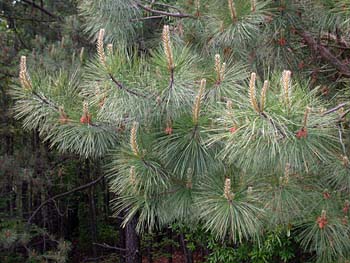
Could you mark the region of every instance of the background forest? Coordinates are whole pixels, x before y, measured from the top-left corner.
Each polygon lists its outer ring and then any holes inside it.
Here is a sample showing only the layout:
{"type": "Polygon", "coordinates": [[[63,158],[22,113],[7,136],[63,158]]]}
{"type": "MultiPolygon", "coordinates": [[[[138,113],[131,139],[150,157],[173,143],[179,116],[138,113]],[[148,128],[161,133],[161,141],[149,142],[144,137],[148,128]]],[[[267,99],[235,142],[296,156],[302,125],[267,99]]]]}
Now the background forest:
{"type": "Polygon", "coordinates": [[[260,263],[265,262],[350,262],[350,164],[349,160],[350,64],[350,0],[48,0],[0,0],[0,104],[0,263],[29,262],[119,262],[123,263],[152,262],[260,263]]]}

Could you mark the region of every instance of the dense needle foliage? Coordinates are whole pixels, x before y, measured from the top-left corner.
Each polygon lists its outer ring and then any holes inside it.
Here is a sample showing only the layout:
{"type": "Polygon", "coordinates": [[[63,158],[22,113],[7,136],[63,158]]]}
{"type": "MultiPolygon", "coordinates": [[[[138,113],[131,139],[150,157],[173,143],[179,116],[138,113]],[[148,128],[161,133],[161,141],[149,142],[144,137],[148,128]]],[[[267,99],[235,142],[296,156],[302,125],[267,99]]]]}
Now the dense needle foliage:
{"type": "Polygon", "coordinates": [[[283,0],[277,1],[215,0],[143,1],[79,1],[78,10],[84,31],[97,48],[87,53],[83,48],[72,48],[74,55],[65,57],[54,50],[63,50],[62,40],[57,46],[47,46],[41,52],[46,61],[39,60],[34,53],[20,57],[18,82],[12,85],[10,93],[14,101],[14,117],[21,121],[25,129],[37,131],[43,141],[61,153],[73,153],[88,161],[100,161],[114,197],[110,204],[115,218],[122,218],[122,227],[134,226],[140,235],[159,231],[173,224],[183,224],[191,229],[202,228],[216,241],[240,250],[250,243],[262,250],[277,231],[279,236],[291,238],[316,262],[345,262],[350,259],[350,230],[348,222],[350,191],[348,149],[349,121],[346,115],[350,112],[348,80],[350,73],[348,59],[350,42],[347,36],[350,30],[350,1],[305,1],[283,0]],[[51,66],[60,59],[68,62],[56,67],[51,66]]]}

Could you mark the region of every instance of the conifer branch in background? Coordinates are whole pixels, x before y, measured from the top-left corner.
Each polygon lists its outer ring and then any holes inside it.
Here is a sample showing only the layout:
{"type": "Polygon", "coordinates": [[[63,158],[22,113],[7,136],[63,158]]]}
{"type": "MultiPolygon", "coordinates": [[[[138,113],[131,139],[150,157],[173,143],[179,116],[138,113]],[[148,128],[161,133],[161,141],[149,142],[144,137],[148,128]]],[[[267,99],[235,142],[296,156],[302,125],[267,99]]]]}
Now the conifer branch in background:
{"type": "Polygon", "coordinates": [[[350,66],[345,63],[344,63],[338,59],[336,55],[332,54],[330,50],[326,47],[318,43],[317,42],[309,32],[302,32],[299,30],[297,31],[296,31],[305,41],[310,48],[312,50],[316,53],[322,55],[320,56],[336,68],[343,75],[348,78],[350,77],[350,66]]]}
{"type": "Polygon", "coordinates": [[[28,219],[27,221],[27,225],[30,225],[37,214],[42,208],[50,202],[54,202],[57,199],[59,199],[69,195],[92,187],[97,184],[104,178],[105,178],[105,175],[103,175],[98,178],[90,182],[75,188],[63,193],[58,194],[52,197],[51,197],[43,202],[36,208],[28,219]]]}
{"type": "Polygon", "coordinates": [[[35,1],[24,0],[20,1],[23,2],[39,10],[43,13],[44,13],[53,18],[60,20],[61,20],[63,19],[59,16],[57,16],[48,10],[39,5],[35,3],[35,1]]]}

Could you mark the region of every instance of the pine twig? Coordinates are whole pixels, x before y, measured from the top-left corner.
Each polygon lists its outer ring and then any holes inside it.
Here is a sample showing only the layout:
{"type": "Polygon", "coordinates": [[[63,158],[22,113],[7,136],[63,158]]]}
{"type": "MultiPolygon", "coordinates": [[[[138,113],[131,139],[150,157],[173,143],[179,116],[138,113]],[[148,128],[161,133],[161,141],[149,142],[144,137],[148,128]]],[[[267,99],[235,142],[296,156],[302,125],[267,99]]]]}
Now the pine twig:
{"type": "Polygon", "coordinates": [[[101,181],[105,176],[106,175],[103,175],[98,178],[86,184],[75,188],[63,193],[58,194],[46,200],[39,205],[32,214],[27,221],[27,225],[30,225],[32,221],[36,215],[44,206],[50,202],[52,202],[56,199],[59,199],[71,194],[74,193],[87,189],[95,185],[101,181]]]}
{"type": "Polygon", "coordinates": [[[272,126],[275,130],[276,131],[284,138],[286,138],[286,134],[283,132],[282,128],[277,125],[273,119],[264,112],[261,112],[260,115],[264,118],[269,121],[272,126]]]}
{"type": "Polygon", "coordinates": [[[46,14],[51,17],[55,18],[59,20],[62,20],[62,18],[52,13],[46,9],[42,7],[31,1],[27,0],[22,0],[21,2],[25,3],[41,11],[41,12],[46,14]]]}
{"type": "Polygon", "coordinates": [[[130,19],[130,22],[136,22],[145,20],[158,19],[166,17],[166,15],[156,15],[154,16],[150,16],[138,18],[132,19],[130,19]]]}
{"type": "Polygon", "coordinates": [[[126,249],[113,246],[111,246],[105,243],[102,244],[98,243],[92,243],[93,245],[108,249],[120,251],[126,251],[126,249]]]}
{"type": "Polygon", "coordinates": [[[305,41],[310,48],[316,53],[320,54],[321,57],[327,61],[337,69],[343,75],[347,77],[350,77],[350,67],[346,64],[341,61],[324,46],[316,42],[316,41],[309,32],[301,32],[297,31],[297,32],[305,41]]]}
{"type": "Polygon", "coordinates": [[[342,103],[333,108],[323,113],[323,117],[324,116],[328,114],[332,113],[343,107],[347,105],[349,103],[342,103]]]}
{"type": "Polygon", "coordinates": [[[54,104],[36,92],[34,91],[32,91],[32,94],[43,103],[49,106],[57,111],[59,111],[59,107],[54,104]]]}
{"type": "Polygon", "coordinates": [[[343,112],[339,118],[339,121],[343,121],[342,120],[350,111],[350,109],[347,109],[347,110],[343,112]]]}
{"type": "Polygon", "coordinates": [[[137,6],[145,10],[146,11],[156,14],[163,15],[171,17],[182,18],[197,18],[194,16],[189,14],[183,13],[177,12],[179,13],[174,13],[158,10],[156,10],[141,4],[142,3],[136,3],[137,6]]]}
{"type": "Polygon", "coordinates": [[[111,74],[109,72],[109,76],[111,79],[116,85],[119,89],[124,90],[128,93],[129,93],[136,96],[146,98],[146,96],[144,95],[129,89],[126,87],[120,82],[111,74]]]}

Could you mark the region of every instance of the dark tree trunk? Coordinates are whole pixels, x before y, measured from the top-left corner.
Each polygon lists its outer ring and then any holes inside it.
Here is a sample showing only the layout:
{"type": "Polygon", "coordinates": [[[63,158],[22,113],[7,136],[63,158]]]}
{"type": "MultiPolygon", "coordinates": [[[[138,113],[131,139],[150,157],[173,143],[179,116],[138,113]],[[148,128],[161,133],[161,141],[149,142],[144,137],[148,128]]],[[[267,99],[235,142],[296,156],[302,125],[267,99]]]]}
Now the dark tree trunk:
{"type": "MultiPolygon", "coordinates": [[[[104,216],[104,219],[107,223],[109,220],[110,213],[109,210],[109,195],[108,182],[106,178],[103,178],[101,184],[103,201],[102,208],[104,216]]],[[[97,168],[96,174],[100,177],[102,173],[100,162],[99,160],[96,165],[96,170],[97,168]]]]}
{"type": "Polygon", "coordinates": [[[186,243],[183,233],[180,234],[180,238],[181,246],[182,246],[184,255],[185,255],[186,263],[193,263],[193,255],[192,251],[189,250],[186,243]]]}
{"type": "MultiPolygon", "coordinates": [[[[94,187],[91,187],[88,191],[89,208],[90,220],[90,227],[91,235],[92,247],[93,257],[97,259],[97,247],[92,244],[97,243],[97,223],[96,210],[96,206],[94,194],[94,187]]],[[[88,159],[86,161],[86,173],[87,177],[89,180],[93,180],[93,178],[92,174],[90,170],[90,163],[88,159]]]]}
{"type": "Polygon", "coordinates": [[[126,263],[141,263],[140,242],[139,237],[136,231],[137,219],[136,215],[126,226],[126,263]]]}
{"type": "MultiPolygon", "coordinates": [[[[168,251],[169,256],[168,259],[168,263],[173,263],[173,247],[172,243],[170,243],[167,249],[168,251]]],[[[167,229],[168,238],[171,242],[173,239],[172,229],[170,228],[167,229]]]]}
{"type": "Polygon", "coordinates": [[[148,240],[147,251],[147,255],[148,263],[153,263],[152,249],[153,237],[154,236],[150,236],[150,240],[148,240]]]}
{"type": "MultiPolygon", "coordinates": [[[[117,219],[117,223],[119,232],[119,247],[125,249],[126,246],[124,245],[126,244],[125,239],[126,233],[126,229],[122,228],[122,223],[123,219],[122,219],[124,216],[124,212],[121,212],[118,217],[117,219]]],[[[125,258],[126,254],[124,251],[120,251],[119,254],[119,262],[121,263],[125,263],[125,258]]]]}
{"type": "Polygon", "coordinates": [[[29,193],[28,188],[28,183],[27,181],[23,181],[22,186],[21,192],[22,204],[22,214],[24,219],[26,219],[28,216],[29,207],[28,196],[29,193]]]}

